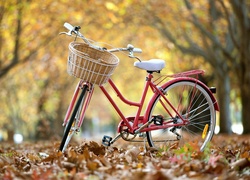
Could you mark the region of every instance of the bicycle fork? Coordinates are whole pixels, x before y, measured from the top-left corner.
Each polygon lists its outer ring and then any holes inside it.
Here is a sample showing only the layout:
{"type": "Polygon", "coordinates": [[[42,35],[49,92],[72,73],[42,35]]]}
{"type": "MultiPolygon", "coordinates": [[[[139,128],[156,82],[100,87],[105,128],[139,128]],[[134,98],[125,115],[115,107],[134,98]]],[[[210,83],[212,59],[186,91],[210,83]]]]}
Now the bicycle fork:
{"type": "Polygon", "coordinates": [[[85,116],[85,112],[86,112],[88,106],[93,94],[94,90],[94,86],[91,84],[80,81],[79,81],[78,85],[77,85],[73,96],[70,104],[67,111],[64,121],[63,125],[64,127],[67,123],[74,107],[77,99],[79,95],[80,91],[85,91],[83,96],[82,97],[80,96],[79,98],[82,98],[81,103],[81,104],[78,111],[80,113],[76,120],[77,124],[76,123],[77,128],[81,127],[82,124],[85,116]]]}

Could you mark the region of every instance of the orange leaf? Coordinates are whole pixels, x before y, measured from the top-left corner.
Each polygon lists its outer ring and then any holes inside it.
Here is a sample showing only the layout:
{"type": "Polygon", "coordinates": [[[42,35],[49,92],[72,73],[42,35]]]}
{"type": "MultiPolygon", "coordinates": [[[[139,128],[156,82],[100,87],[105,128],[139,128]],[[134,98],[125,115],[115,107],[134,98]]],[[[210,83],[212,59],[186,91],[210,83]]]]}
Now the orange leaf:
{"type": "Polygon", "coordinates": [[[93,171],[97,170],[98,166],[98,164],[99,163],[95,162],[88,160],[86,166],[89,170],[93,171]]]}

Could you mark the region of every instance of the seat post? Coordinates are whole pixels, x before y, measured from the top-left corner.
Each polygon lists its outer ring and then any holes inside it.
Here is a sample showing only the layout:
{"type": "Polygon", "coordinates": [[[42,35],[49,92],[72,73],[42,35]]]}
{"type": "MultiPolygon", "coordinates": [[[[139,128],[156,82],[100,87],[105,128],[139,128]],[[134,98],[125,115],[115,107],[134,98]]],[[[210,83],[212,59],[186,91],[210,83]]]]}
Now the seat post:
{"type": "Polygon", "coordinates": [[[146,81],[151,81],[153,77],[153,72],[155,71],[147,71],[148,75],[147,73],[146,81]]]}

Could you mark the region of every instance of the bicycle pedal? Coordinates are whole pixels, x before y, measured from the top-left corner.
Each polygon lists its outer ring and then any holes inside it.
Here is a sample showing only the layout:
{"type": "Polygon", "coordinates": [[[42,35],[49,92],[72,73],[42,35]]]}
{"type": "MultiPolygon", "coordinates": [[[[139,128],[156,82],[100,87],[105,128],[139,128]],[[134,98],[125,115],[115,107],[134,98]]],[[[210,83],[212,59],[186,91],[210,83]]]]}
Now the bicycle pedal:
{"type": "Polygon", "coordinates": [[[159,115],[155,116],[154,115],[153,121],[155,125],[159,125],[159,126],[163,125],[163,116],[159,115]]]}
{"type": "Polygon", "coordinates": [[[102,139],[102,144],[105,146],[110,146],[111,145],[112,137],[104,135],[102,139]]]}

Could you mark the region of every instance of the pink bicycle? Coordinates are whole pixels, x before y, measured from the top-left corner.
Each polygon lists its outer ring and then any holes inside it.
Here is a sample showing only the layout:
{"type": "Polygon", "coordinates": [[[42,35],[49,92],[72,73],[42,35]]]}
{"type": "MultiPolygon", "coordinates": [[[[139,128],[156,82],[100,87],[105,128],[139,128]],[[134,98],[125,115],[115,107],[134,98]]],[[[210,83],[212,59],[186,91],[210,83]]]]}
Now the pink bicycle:
{"type": "Polygon", "coordinates": [[[69,52],[67,70],[69,74],[81,79],[78,84],[74,93],[66,114],[63,125],[65,128],[63,137],[60,146],[60,151],[64,152],[72,137],[75,133],[79,132],[88,106],[94,91],[94,86],[98,85],[118,114],[121,120],[118,126],[118,133],[116,137],[104,136],[102,140],[102,145],[109,146],[121,137],[124,141],[139,142],[148,142],[148,146],[162,149],[170,146],[177,141],[181,144],[190,142],[196,142],[202,152],[213,136],[216,122],[216,110],[219,110],[218,104],[213,94],[216,90],[214,87],[209,89],[205,84],[198,80],[198,75],[205,72],[201,70],[193,70],[171,75],[163,75],[153,81],[153,73],[159,73],[165,66],[165,60],[153,59],[144,62],[134,55],[134,53],[141,53],[142,50],[129,45],[125,48],[120,48],[108,49],[94,45],[94,43],[86,38],[79,32],[80,28],[78,25],[74,27],[68,23],[63,24],[70,31],[62,33],[75,37],[75,41],[69,44],[69,52]],[[127,51],[130,58],[136,58],[137,60],[134,64],[135,67],[147,71],[146,82],[139,102],[134,102],[129,100],[124,97],[110,77],[119,63],[119,59],[113,53],[123,51],[127,51]],[[104,85],[105,83],[109,84],[121,100],[128,105],[137,107],[137,111],[135,117],[126,117],[122,112],[109,94],[104,85]],[[149,91],[153,91],[153,95],[147,104],[143,115],[142,110],[144,106],[146,97],[149,91]],[[77,37],[85,42],[76,42],[77,37]]]}

